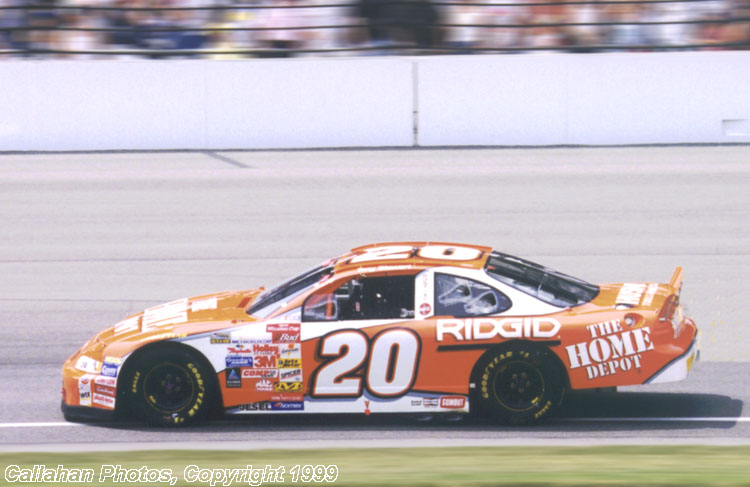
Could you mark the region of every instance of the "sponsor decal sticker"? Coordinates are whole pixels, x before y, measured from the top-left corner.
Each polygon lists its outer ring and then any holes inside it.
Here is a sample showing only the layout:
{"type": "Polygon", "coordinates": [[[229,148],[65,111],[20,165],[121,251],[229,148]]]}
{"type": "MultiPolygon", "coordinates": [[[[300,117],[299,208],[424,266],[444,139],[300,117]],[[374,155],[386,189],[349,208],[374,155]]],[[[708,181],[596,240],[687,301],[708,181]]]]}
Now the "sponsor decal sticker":
{"type": "Polygon", "coordinates": [[[238,368],[229,368],[225,371],[226,379],[225,383],[227,388],[241,388],[241,370],[238,368]]]}
{"type": "Polygon", "coordinates": [[[237,344],[227,348],[228,353],[233,354],[239,355],[244,354],[249,355],[253,353],[253,350],[251,346],[247,346],[244,344],[237,344]]]}
{"type": "Polygon", "coordinates": [[[299,344],[295,344],[289,343],[291,344],[286,344],[278,345],[279,349],[279,353],[280,357],[285,358],[301,358],[301,350],[299,344]]]}
{"type": "Polygon", "coordinates": [[[301,368],[301,358],[287,358],[283,359],[279,359],[277,367],[280,369],[301,368]]]}
{"type": "Polygon", "coordinates": [[[79,378],[78,382],[79,394],[79,404],[82,406],[91,406],[91,384],[93,376],[87,374],[79,378]]]}
{"type": "Polygon", "coordinates": [[[642,306],[646,307],[651,306],[656,293],[658,290],[658,283],[652,283],[648,285],[648,286],[642,302],[642,306]]]}
{"type": "Polygon", "coordinates": [[[255,368],[277,368],[277,357],[275,356],[262,355],[254,357],[253,363],[255,368]]]}
{"type": "Polygon", "coordinates": [[[271,403],[268,401],[261,401],[263,402],[248,403],[239,405],[238,408],[241,411],[264,411],[271,410],[271,403]]]}
{"type": "Polygon", "coordinates": [[[214,298],[210,298],[198,300],[191,303],[191,312],[195,312],[204,310],[217,309],[217,297],[212,297],[214,298]]]}
{"type": "Polygon", "coordinates": [[[279,382],[274,384],[274,388],[276,392],[295,392],[302,391],[302,386],[303,386],[302,382],[279,382]]]}
{"type": "Polygon", "coordinates": [[[431,306],[430,304],[425,302],[426,303],[422,303],[419,307],[419,314],[424,316],[429,315],[432,310],[431,306]]]}
{"type": "Polygon", "coordinates": [[[92,398],[93,403],[105,406],[108,408],[115,408],[115,401],[114,397],[104,395],[100,394],[94,393],[92,398]]]}
{"type": "Polygon", "coordinates": [[[275,345],[271,344],[254,344],[252,347],[252,351],[253,355],[264,355],[279,356],[279,347],[275,345]]]}
{"type": "Polygon", "coordinates": [[[272,401],[293,402],[304,401],[304,395],[300,393],[276,393],[271,396],[272,401]]]}
{"type": "Polygon", "coordinates": [[[94,388],[93,389],[95,393],[97,393],[113,397],[115,397],[116,393],[116,389],[112,387],[96,384],[94,384],[94,388]]]}
{"type": "Polygon", "coordinates": [[[461,409],[465,407],[466,402],[466,398],[463,396],[440,396],[440,407],[446,409],[461,409]]]}
{"type": "Polygon", "coordinates": [[[98,373],[101,369],[102,363],[82,354],[77,360],[75,367],[77,369],[86,372],[94,373],[98,373]]]}
{"type": "Polygon", "coordinates": [[[439,398],[424,398],[423,401],[423,406],[426,407],[438,407],[439,403],[439,398]]]}
{"type": "Polygon", "coordinates": [[[245,355],[228,355],[225,359],[226,367],[253,367],[253,357],[245,355]]]}
{"type": "Polygon", "coordinates": [[[130,332],[137,331],[139,327],[141,316],[137,315],[122,321],[114,325],[114,334],[117,335],[130,332]]]}
{"type": "Polygon", "coordinates": [[[280,380],[283,382],[298,382],[302,380],[302,369],[285,369],[280,371],[280,380]]]}
{"type": "Polygon", "coordinates": [[[216,332],[218,333],[213,333],[210,337],[210,343],[213,344],[227,344],[231,343],[231,339],[229,334],[225,333],[220,333],[216,332]]]}
{"type": "Polygon", "coordinates": [[[273,392],[274,390],[273,384],[270,380],[266,379],[262,379],[262,380],[257,381],[255,385],[255,390],[258,392],[273,392]]]}
{"type": "Polygon", "coordinates": [[[623,331],[619,320],[611,321],[593,324],[586,327],[591,337],[590,341],[582,342],[565,347],[571,371],[584,366],[589,380],[599,377],[607,376],[629,371],[633,369],[640,369],[642,365],[642,354],[655,348],[650,336],[650,326],[623,331]]]}
{"type": "Polygon", "coordinates": [[[640,303],[641,297],[646,288],[646,284],[630,283],[624,283],[621,288],[616,299],[616,304],[626,304],[636,306],[640,303]]]}
{"type": "Polygon", "coordinates": [[[101,373],[103,376],[112,377],[117,377],[119,368],[119,365],[115,365],[106,363],[102,365],[101,369],[101,373]]]}
{"type": "Polygon", "coordinates": [[[109,387],[115,387],[117,382],[115,378],[101,376],[97,376],[93,378],[94,382],[94,383],[102,385],[109,387]]]}
{"type": "Polygon", "coordinates": [[[288,402],[276,401],[271,403],[271,410],[304,410],[304,402],[300,401],[301,402],[288,402]]]}
{"type": "Polygon", "coordinates": [[[262,378],[266,379],[271,378],[277,378],[279,374],[278,369],[267,369],[243,368],[241,376],[243,378],[262,378]]]}
{"type": "Polygon", "coordinates": [[[122,364],[123,361],[122,358],[110,356],[106,356],[103,361],[103,363],[107,364],[116,365],[118,366],[122,364]]]}
{"type": "Polygon", "coordinates": [[[450,319],[438,319],[437,324],[437,341],[443,341],[446,336],[451,336],[456,340],[489,340],[497,338],[548,338],[555,337],[561,328],[560,323],[554,318],[517,318],[513,317],[501,319],[488,318],[450,319]]]}
{"type": "Polygon", "coordinates": [[[298,343],[300,340],[300,323],[278,323],[276,324],[268,324],[266,327],[266,331],[272,333],[272,341],[275,343],[298,343]]]}

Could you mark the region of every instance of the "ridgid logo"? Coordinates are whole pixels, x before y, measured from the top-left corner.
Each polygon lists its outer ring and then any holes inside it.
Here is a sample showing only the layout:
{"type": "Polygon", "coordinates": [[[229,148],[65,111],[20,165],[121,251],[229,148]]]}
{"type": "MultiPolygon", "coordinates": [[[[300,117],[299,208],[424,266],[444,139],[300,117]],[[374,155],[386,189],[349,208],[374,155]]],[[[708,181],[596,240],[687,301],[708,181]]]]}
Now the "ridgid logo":
{"type": "Polygon", "coordinates": [[[654,348],[650,335],[650,327],[644,327],[623,332],[619,319],[610,322],[598,323],[586,327],[591,336],[592,340],[571,345],[565,347],[570,364],[570,369],[585,367],[589,380],[599,377],[612,375],[622,372],[626,372],[634,368],[641,369],[641,354],[654,348]]]}
{"type": "Polygon", "coordinates": [[[499,319],[486,318],[468,319],[441,319],[437,321],[437,341],[443,341],[447,335],[457,340],[490,340],[497,337],[504,338],[548,338],[556,336],[562,326],[557,320],[550,318],[514,318],[499,319]]]}

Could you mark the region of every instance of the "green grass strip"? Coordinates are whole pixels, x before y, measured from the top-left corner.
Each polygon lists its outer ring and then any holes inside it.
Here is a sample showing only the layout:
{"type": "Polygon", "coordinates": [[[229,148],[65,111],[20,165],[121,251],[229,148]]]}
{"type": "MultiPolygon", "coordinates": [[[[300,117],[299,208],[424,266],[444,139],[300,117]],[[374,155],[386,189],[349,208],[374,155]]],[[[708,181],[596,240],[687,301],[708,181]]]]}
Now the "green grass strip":
{"type": "MultiPolygon", "coordinates": [[[[202,469],[244,469],[249,465],[262,470],[267,464],[273,468],[284,467],[284,483],[263,483],[259,485],[333,485],[338,487],[357,486],[519,486],[577,486],[612,486],[635,487],[686,486],[723,487],[750,486],[750,446],[612,446],[590,447],[526,447],[329,449],[325,450],[199,451],[149,451],[70,453],[0,453],[0,486],[25,486],[78,485],[112,487],[157,487],[171,484],[145,481],[100,482],[98,477],[103,465],[119,465],[126,469],[137,469],[145,466],[151,469],[172,469],[173,487],[211,487],[208,481],[186,481],[183,475],[187,465],[195,465],[202,469]],[[90,468],[96,472],[92,483],[58,483],[10,482],[7,474],[17,471],[16,467],[7,470],[11,464],[23,469],[32,469],[35,464],[54,470],[59,464],[66,468],[90,468]],[[339,478],[334,482],[292,482],[290,471],[296,465],[337,465],[339,478]]],[[[249,480],[217,483],[223,487],[253,485],[249,480]]],[[[435,439],[436,442],[450,443],[450,439],[435,439]]]]}

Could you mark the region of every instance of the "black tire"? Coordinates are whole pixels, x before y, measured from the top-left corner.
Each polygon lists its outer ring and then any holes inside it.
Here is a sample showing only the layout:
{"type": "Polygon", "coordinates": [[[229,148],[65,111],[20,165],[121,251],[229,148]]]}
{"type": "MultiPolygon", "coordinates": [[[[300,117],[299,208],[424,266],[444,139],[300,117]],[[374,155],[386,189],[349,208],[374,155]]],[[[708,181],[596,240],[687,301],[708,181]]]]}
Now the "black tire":
{"type": "Polygon", "coordinates": [[[488,355],[478,368],[477,397],[481,412],[504,424],[513,425],[520,425],[537,423],[554,411],[561,403],[565,388],[563,378],[559,367],[553,360],[549,351],[543,348],[527,344],[519,344],[504,348],[488,355]]]}
{"type": "Polygon", "coordinates": [[[210,410],[212,385],[215,381],[204,365],[186,350],[172,349],[154,349],[139,357],[134,357],[137,361],[133,368],[129,369],[125,385],[129,394],[129,405],[137,418],[146,420],[149,424],[161,426],[182,426],[198,422],[206,417],[210,410]]]}

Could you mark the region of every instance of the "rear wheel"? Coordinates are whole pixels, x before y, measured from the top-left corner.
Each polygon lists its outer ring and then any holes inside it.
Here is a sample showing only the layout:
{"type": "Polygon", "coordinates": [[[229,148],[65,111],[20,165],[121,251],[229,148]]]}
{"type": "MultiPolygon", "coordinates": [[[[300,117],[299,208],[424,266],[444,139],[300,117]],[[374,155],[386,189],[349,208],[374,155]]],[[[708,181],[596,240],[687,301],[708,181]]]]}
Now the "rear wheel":
{"type": "Polygon", "coordinates": [[[202,364],[185,350],[155,350],[139,358],[137,364],[129,375],[127,386],[131,396],[131,405],[137,415],[151,424],[166,426],[176,426],[190,424],[205,418],[209,410],[210,399],[209,394],[212,377],[202,364]]]}
{"type": "Polygon", "coordinates": [[[478,398],[480,409],[503,424],[516,425],[535,423],[550,414],[561,402],[564,391],[564,382],[560,370],[552,360],[547,349],[523,344],[506,348],[488,356],[479,368],[478,398]]]}

